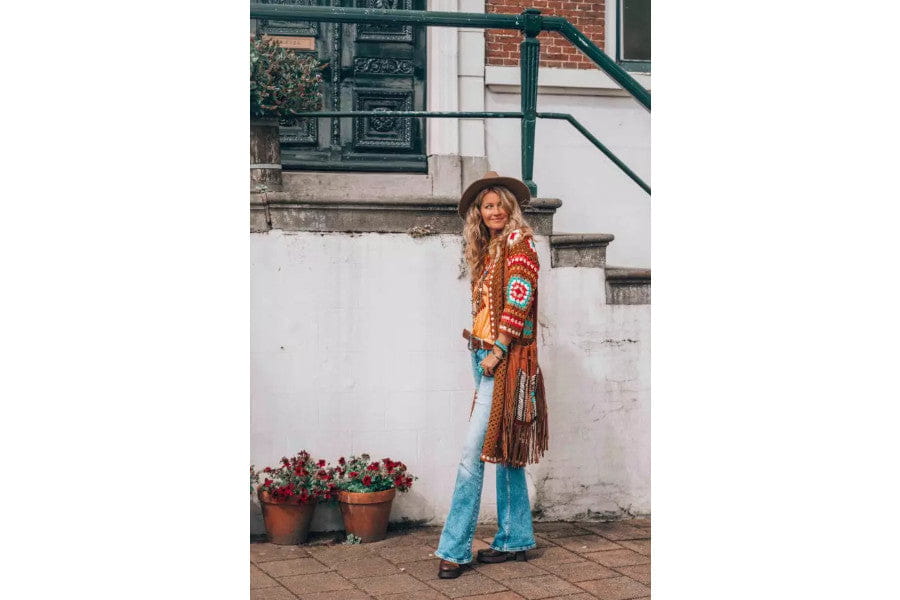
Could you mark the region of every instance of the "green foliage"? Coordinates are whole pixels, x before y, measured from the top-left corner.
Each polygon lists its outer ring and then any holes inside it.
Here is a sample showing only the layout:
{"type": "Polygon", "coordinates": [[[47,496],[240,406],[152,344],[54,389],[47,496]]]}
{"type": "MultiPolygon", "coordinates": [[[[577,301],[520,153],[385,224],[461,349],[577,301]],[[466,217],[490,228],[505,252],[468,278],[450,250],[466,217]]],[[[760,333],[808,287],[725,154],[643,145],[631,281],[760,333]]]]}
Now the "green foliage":
{"type": "Polygon", "coordinates": [[[251,464],[250,471],[251,493],[254,489],[267,493],[274,502],[306,503],[315,500],[321,502],[336,501],[339,489],[354,492],[376,492],[395,488],[401,492],[408,491],[416,478],[408,473],[404,463],[387,458],[372,462],[369,455],[352,456],[347,460],[341,456],[337,466],[328,465],[324,459],[314,460],[305,450],[290,458],[282,457],[280,465],[257,470],[251,464]]]}
{"type": "Polygon", "coordinates": [[[349,532],[346,539],[343,543],[345,545],[356,545],[362,542],[361,538],[349,532]]]}
{"type": "Polygon", "coordinates": [[[251,116],[277,118],[287,121],[295,120],[300,113],[318,110],[321,106],[322,98],[321,86],[322,82],[321,70],[323,66],[316,58],[309,56],[300,56],[292,50],[285,49],[271,41],[257,37],[250,40],[250,102],[251,116]]]}
{"type": "Polygon", "coordinates": [[[327,466],[324,459],[314,460],[305,449],[292,458],[282,457],[280,466],[274,467],[266,467],[261,471],[256,471],[252,465],[250,469],[251,490],[254,483],[258,484],[258,490],[268,493],[272,501],[304,504],[316,500],[320,502],[336,500],[337,484],[334,480],[334,469],[327,466]],[[260,475],[263,475],[263,482],[259,484],[260,475]]]}
{"type": "Polygon", "coordinates": [[[408,491],[416,478],[408,474],[406,464],[386,458],[372,463],[369,454],[363,454],[358,457],[352,455],[348,461],[341,457],[338,462],[338,466],[334,468],[334,473],[337,477],[337,484],[339,489],[351,492],[373,492],[382,491],[394,488],[401,492],[408,491]]]}

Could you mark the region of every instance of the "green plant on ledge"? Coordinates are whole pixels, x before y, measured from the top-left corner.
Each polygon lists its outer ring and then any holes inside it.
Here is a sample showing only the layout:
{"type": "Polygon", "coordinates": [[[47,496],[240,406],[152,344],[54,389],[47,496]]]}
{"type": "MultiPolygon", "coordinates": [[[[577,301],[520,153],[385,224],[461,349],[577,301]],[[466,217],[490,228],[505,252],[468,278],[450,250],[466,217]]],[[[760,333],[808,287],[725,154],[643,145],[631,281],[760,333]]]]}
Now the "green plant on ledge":
{"type": "Polygon", "coordinates": [[[250,39],[250,109],[252,118],[277,118],[284,124],[295,122],[302,113],[320,109],[322,102],[322,78],[321,71],[325,66],[312,56],[300,56],[293,51],[283,48],[273,41],[258,36],[250,39]]]}

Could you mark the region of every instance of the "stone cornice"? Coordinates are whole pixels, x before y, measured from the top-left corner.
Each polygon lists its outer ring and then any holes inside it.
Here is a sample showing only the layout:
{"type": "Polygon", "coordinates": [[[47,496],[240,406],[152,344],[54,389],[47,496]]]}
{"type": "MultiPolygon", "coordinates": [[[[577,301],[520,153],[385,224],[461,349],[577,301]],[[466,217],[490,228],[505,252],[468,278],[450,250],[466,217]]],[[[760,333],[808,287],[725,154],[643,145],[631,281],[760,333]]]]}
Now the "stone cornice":
{"type": "Polygon", "coordinates": [[[651,270],[644,268],[607,267],[606,272],[606,292],[608,304],[651,304],[651,270]]]}
{"type": "MultiPolygon", "coordinates": [[[[251,194],[251,232],[262,232],[275,229],[287,231],[407,233],[418,235],[461,233],[463,223],[457,213],[458,198],[424,197],[358,198],[309,198],[290,192],[264,192],[251,194]]],[[[525,216],[538,235],[550,235],[552,231],[552,217],[562,203],[557,199],[534,198],[525,211],[525,216]]]]}
{"type": "Polygon", "coordinates": [[[550,239],[551,253],[551,267],[582,267],[603,268],[606,264],[606,252],[608,244],[615,239],[613,234],[553,234],[550,239]]]}
{"type": "Polygon", "coordinates": [[[646,268],[607,267],[607,280],[627,281],[631,280],[643,282],[649,282],[651,279],[651,270],[646,268]]]}
{"type": "MultiPolygon", "coordinates": [[[[562,69],[542,67],[539,72],[538,92],[542,94],[617,96],[627,97],[628,93],[617,83],[598,68],[584,69],[562,69]]],[[[488,90],[499,93],[520,93],[521,74],[518,67],[489,65],[485,69],[485,84],[488,90]]],[[[651,90],[651,74],[637,73],[630,73],[645,89],[651,90]]]]}

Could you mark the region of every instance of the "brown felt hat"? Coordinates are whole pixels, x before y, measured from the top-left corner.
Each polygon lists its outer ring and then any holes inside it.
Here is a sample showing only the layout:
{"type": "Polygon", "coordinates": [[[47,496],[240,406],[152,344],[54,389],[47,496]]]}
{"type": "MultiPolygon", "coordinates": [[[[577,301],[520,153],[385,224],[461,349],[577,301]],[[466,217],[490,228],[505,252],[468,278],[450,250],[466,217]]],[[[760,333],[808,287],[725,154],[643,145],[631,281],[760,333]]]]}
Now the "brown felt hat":
{"type": "Polygon", "coordinates": [[[480,192],[484,189],[490,187],[501,186],[510,190],[517,200],[520,206],[523,207],[528,204],[531,198],[530,191],[523,181],[510,177],[500,177],[496,171],[489,171],[482,176],[483,177],[470,184],[462,194],[458,209],[459,214],[464,220],[472,203],[480,192]]]}

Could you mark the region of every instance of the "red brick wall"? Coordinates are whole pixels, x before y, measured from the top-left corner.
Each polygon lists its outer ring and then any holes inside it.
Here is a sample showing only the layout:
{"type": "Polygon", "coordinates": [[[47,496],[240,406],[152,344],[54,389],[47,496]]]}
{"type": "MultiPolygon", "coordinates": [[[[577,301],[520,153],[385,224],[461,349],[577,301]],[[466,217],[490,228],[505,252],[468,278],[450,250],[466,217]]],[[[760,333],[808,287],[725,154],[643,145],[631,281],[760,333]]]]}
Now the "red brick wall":
{"type": "MultiPolygon", "coordinates": [[[[527,8],[535,8],[541,11],[541,15],[565,17],[571,22],[599,47],[604,51],[605,35],[605,0],[486,0],[485,9],[487,13],[516,14],[527,8]]],[[[591,69],[597,68],[593,63],[557,32],[542,32],[538,37],[541,44],[541,67],[591,69]]],[[[486,65],[519,66],[519,44],[524,37],[518,31],[487,29],[486,34],[486,65]]]]}

